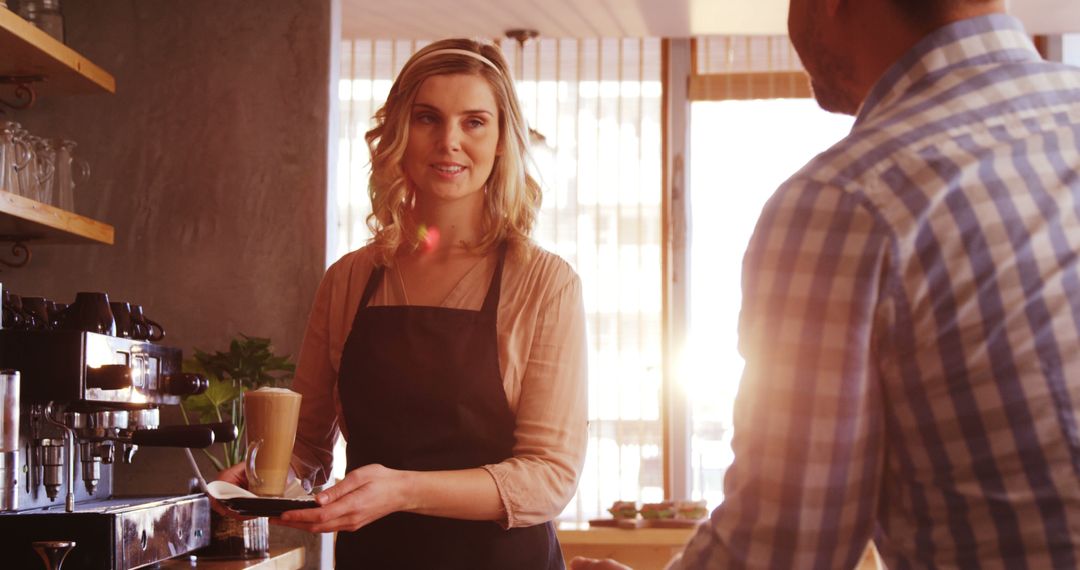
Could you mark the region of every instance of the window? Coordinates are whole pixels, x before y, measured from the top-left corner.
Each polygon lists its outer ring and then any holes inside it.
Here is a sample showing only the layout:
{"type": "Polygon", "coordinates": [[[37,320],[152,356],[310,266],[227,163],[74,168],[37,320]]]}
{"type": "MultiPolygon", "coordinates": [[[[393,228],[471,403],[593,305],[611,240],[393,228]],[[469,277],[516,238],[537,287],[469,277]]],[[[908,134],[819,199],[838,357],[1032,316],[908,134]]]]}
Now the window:
{"type": "Polygon", "coordinates": [[[693,498],[706,499],[711,509],[723,501],[723,475],[733,459],[731,448],[733,406],[744,363],[737,350],[737,329],[741,298],[741,261],[762,207],[777,187],[817,154],[847,135],[854,120],[850,117],[823,112],[809,96],[808,80],[786,37],[755,37],[699,38],[696,43],[694,68],[697,74],[691,82],[691,107],[690,228],[690,326],[681,372],[692,415],[689,465],[693,498]]]}
{"type": "Polygon", "coordinates": [[[1080,34],[1065,34],[1062,38],[1063,61],[1068,64],[1076,66],[1080,66],[1080,34]]]}
{"type": "Polygon", "coordinates": [[[823,112],[812,99],[765,99],[761,100],[694,102],[692,108],[691,204],[692,208],[690,297],[691,317],[684,367],[684,380],[692,411],[691,469],[693,497],[706,499],[712,508],[723,500],[723,474],[731,463],[732,409],[744,363],[737,350],[737,328],[741,299],[741,262],[762,206],[776,188],[818,153],[844,137],[851,128],[852,118],[823,112]]]}
{"type": "MultiPolygon", "coordinates": [[[[503,41],[502,50],[511,64],[526,117],[535,136],[533,152],[545,197],[535,236],[539,244],[565,258],[577,270],[583,282],[590,349],[590,445],[578,493],[563,514],[563,520],[585,520],[606,514],[605,509],[615,500],[657,501],[663,499],[662,432],[660,419],[662,278],[661,251],[662,174],[660,41],[604,39],[562,40],[543,39],[522,45],[503,41]]],[[[369,236],[364,220],[370,210],[366,191],[369,155],[363,139],[372,115],[384,101],[392,81],[409,56],[425,44],[421,42],[355,40],[343,42],[340,94],[342,127],[339,144],[337,256],[364,245],[369,236]]],[[[343,470],[342,457],[335,463],[343,470]]]]}

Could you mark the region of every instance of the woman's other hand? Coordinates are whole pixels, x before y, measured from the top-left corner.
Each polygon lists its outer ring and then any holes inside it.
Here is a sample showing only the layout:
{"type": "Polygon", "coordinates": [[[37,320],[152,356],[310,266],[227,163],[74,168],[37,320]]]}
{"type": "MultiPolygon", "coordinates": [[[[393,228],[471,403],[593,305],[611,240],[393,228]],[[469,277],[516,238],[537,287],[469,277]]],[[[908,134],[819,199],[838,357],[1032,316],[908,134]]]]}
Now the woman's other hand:
{"type": "Polygon", "coordinates": [[[571,560],[569,567],[570,570],[633,570],[629,567],[611,559],[606,559],[602,560],[582,557],[578,556],[571,560]]]}
{"type": "MultiPolygon", "coordinates": [[[[238,464],[230,467],[219,473],[217,479],[246,489],[248,485],[245,469],[243,464],[238,464]]],[[[220,515],[243,520],[253,517],[244,517],[232,511],[208,495],[211,504],[211,508],[220,515]]]]}
{"type": "Polygon", "coordinates": [[[230,483],[242,488],[246,489],[248,485],[245,468],[244,464],[240,463],[232,466],[219,473],[216,480],[218,480],[230,483]]]}
{"type": "Polygon", "coordinates": [[[273,519],[274,523],[315,533],[341,531],[354,531],[389,514],[406,509],[407,478],[404,472],[394,470],[375,464],[361,467],[348,473],[342,481],[318,494],[319,508],[288,511],[279,519],[273,519]]]}

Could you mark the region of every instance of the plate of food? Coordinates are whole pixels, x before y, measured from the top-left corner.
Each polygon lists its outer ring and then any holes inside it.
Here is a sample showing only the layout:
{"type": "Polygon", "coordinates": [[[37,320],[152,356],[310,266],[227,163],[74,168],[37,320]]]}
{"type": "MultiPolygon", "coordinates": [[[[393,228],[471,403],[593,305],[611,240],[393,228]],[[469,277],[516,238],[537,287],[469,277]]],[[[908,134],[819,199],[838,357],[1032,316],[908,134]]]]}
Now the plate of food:
{"type": "Polygon", "coordinates": [[[649,528],[691,528],[697,526],[708,514],[705,501],[664,501],[657,503],[645,503],[640,510],[645,526],[649,528]]]}
{"type": "Polygon", "coordinates": [[[616,501],[608,510],[612,518],[592,519],[588,521],[591,527],[607,527],[627,529],[646,528],[693,528],[702,522],[709,514],[705,500],[687,501],[663,501],[656,503],[644,503],[639,510],[636,501],[616,501]]]}
{"type": "Polygon", "coordinates": [[[207,491],[210,496],[231,510],[241,515],[248,516],[257,516],[278,517],[285,512],[291,510],[314,508],[319,506],[313,497],[302,489],[298,483],[287,488],[283,496],[279,497],[264,497],[258,496],[245,489],[224,481],[214,481],[207,484],[207,491]]]}
{"type": "Polygon", "coordinates": [[[690,520],[698,522],[708,517],[709,511],[705,500],[684,500],[684,501],[675,501],[676,518],[683,520],[690,520]]]}
{"type": "Polygon", "coordinates": [[[632,501],[615,501],[611,507],[607,509],[612,518],[606,518],[590,519],[589,522],[590,527],[599,527],[622,528],[626,529],[637,528],[639,523],[637,503],[632,501]]]}

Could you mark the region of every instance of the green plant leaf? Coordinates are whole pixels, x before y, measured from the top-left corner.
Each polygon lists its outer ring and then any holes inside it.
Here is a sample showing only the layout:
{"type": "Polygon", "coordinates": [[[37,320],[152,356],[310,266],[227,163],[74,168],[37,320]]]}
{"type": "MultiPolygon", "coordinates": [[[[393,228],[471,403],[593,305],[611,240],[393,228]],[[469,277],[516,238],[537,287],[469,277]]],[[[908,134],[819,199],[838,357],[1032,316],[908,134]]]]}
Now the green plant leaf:
{"type": "MultiPolygon", "coordinates": [[[[216,417],[234,400],[242,395],[243,391],[229,380],[223,380],[209,376],[209,388],[202,394],[186,397],[183,402],[185,409],[197,415],[199,422],[204,423],[220,421],[216,417]]],[[[230,414],[221,414],[226,421],[231,420],[230,414]]]]}
{"type": "Polygon", "coordinates": [[[229,342],[227,351],[208,352],[195,348],[194,356],[184,361],[184,371],[206,375],[210,382],[210,388],[203,394],[185,397],[183,403],[184,412],[196,415],[200,422],[232,421],[240,431],[241,437],[235,442],[224,445],[225,468],[242,460],[246,450],[243,437],[244,422],[241,398],[243,391],[257,389],[264,386],[287,386],[295,372],[295,366],[289,355],[275,355],[269,338],[248,336],[241,333],[229,342]]]}

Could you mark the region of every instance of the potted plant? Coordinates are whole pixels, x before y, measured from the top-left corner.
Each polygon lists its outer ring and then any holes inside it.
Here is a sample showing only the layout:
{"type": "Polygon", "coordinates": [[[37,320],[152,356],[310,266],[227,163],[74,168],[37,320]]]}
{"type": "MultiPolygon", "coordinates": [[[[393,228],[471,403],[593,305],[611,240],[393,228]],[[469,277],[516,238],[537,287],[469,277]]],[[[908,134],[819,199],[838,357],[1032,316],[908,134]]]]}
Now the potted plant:
{"type": "MultiPolygon", "coordinates": [[[[202,374],[209,380],[209,388],[201,394],[185,397],[180,406],[186,423],[209,423],[230,421],[236,425],[239,434],[236,440],[202,450],[219,472],[244,461],[246,450],[243,392],[264,387],[286,387],[291,380],[296,367],[288,354],[283,356],[274,353],[270,339],[248,336],[241,333],[231,341],[228,350],[211,352],[195,349],[194,356],[184,361],[184,371],[202,374]]],[[[269,549],[269,532],[267,519],[263,517],[246,520],[231,519],[211,512],[211,545],[201,553],[207,557],[248,558],[266,556],[269,549]]]]}

